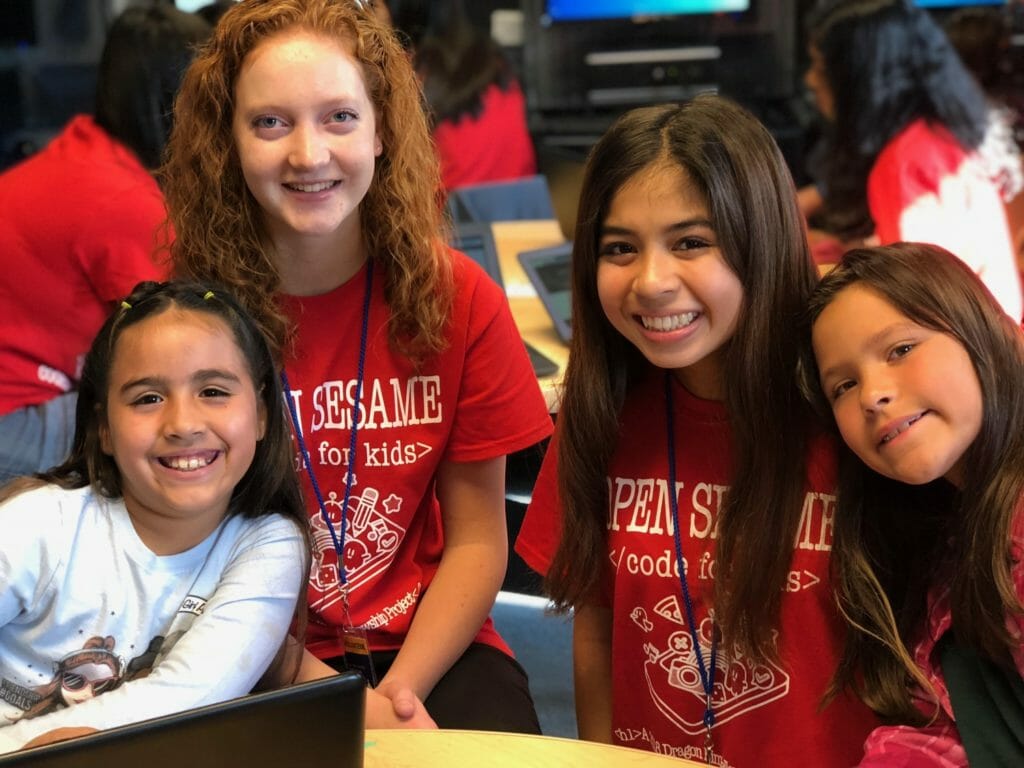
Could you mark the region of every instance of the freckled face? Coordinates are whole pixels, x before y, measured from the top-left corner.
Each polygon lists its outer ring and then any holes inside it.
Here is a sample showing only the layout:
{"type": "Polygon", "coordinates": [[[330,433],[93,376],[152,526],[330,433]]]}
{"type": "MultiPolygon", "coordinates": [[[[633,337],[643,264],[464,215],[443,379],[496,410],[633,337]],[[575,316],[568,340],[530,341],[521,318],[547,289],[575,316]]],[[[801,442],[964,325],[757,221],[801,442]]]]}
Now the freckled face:
{"type": "Polygon", "coordinates": [[[375,114],[359,64],[340,42],[299,29],[286,31],[265,40],[246,56],[235,84],[234,138],[246,184],[262,209],[266,226],[279,250],[295,250],[295,243],[308,239],[330,239],[349,244],[360,241],[358,208],[372,182],[377,157],[382,153],[382,144],[376,129],[375,114]]]}
{"type": "Polygon", "coordinates": [[[720,251],[704,197],[683,170],[672,164],[658,164],[641,170],[615,193],[601,229],[597,275],[597,288],[603,310],[613,326],[655,366],[673,370],[680,382],[699,398],[720,399],[723,395],[721,377],[725,344],[732,338],[744,300],[743,287],[720,251]]]}
{"type": "Polygon", "coordinates": [[[908,484],[922,484],[943,477],[959,487],[963,479],[962,456],[980,432],[982,420],[982,392],[976,372],[965,347],[952,336],[914,323],[880,294],[858,282],[842,290],[821,313],[813,326],[812,339],[822,384],[843,439],[862,461],[880,474],[908,484]]]}

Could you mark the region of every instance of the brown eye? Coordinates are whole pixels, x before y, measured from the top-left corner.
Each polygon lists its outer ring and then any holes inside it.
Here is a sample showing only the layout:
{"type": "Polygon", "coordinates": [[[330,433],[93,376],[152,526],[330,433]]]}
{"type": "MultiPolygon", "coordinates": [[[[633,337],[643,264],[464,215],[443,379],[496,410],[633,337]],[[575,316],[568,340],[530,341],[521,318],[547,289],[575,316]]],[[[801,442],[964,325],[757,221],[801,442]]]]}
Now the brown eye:
{"type": "Polygon", "coordinates": [[[907,355],[915,346],[913,343],[903,343],[895,346],[890,352],[889,359],[898,359],[907,355]]]}

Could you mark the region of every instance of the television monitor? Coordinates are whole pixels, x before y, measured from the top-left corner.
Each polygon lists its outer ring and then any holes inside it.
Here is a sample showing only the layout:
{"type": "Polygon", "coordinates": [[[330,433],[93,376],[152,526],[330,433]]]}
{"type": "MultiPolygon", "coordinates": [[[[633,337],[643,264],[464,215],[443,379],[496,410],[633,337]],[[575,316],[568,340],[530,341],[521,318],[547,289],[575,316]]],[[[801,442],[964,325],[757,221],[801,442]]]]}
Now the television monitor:
{"type": "Polygon", "coordinates": [[[751,0],[548,0],[546,8],[547,15],[553,22],[648,17],[656,17],[691,14],[737,13],[749,10],[751,0]]]}
{"type": "Polygon", "coordinates": [[[998,6],[1005,5],[1006,0],[914,0],[914,4],[921,8],[944,9],[954,9],[969,6],[998,6]]]}
{"type": "Polygon", "coordinates": [[[178,9],[186,12],[193,13],[214,1],[212,0],[175,0],[175,4],[178,9]]]}

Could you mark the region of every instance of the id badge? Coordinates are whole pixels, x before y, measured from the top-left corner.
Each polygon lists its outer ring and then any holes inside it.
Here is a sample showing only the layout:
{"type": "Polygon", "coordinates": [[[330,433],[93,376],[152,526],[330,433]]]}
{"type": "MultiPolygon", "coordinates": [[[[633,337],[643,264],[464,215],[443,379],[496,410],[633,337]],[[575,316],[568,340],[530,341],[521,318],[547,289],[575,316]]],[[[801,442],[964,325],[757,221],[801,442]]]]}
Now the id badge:
{"type": "Polygon", "coordinates": [[[347,626],[340,629],[341,637],[343,642],[345,665],[347,669],[356,671],[362,674],[370,687],[375,687],[378,682],[374,669],[370,647],[365,629],[347,626]]]}

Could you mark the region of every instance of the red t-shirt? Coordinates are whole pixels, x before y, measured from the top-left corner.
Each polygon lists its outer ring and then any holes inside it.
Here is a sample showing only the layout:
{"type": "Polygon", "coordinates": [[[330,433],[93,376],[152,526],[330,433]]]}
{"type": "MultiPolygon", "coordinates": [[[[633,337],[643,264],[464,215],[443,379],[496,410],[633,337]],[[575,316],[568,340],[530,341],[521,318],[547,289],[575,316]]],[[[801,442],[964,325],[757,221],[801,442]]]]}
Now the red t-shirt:
{"type": "Polygon", "coordinates": [[[471,184],[520,178],[535,175],[537,171],[535,152],[526,122],[525,100],[519,85],[512,82],[505,91],[496,85],[489,86],[482,95],[482,110],[479,116],[463,116],[457,121],[442,121],[435,127],[433,135],[440,159],[443,186],[448,190],[471,184]]]}
{"type": "MultiPolygon", "coordinates": [[[[449,324],[448,347],[418,368],[389,344],[383,274],[375,269],[356,451],[355,477],[348,509],[344,549],[352,623],[367,629],[372,648],[386,650],[400,648],[420,600],[435,574],[444,546],[440,510],[435,494],[435,476],[441,460],[468,462],[494,458],[533,445],[549,435],[553,425],[503,292],[473,262],[461,254],[455,254],[455,300],[449,324]]],[[[314,471],[335,531],[340,535],[350,441],[351,403],[355,396],[366,267],[343,285],[321,296],[284,297],[285,308],[297,325],[297,344],[285,367],[314,471]]],[[[308,600],[311,613],[306,645],[320,658],[334,657],[344,652],[335,629],[343,623],[341,597],[335,575],[336,551],[306,473],[302,472],[314,543],[308,600]]],[[[477,639],[509,652],[488,618],[477,639]]]]}
{"type": "MultiPolygon", "coordinates": [[[[702,760],[704,695],[678,578],[666,465],[666,420],[662,371],[657,371],[635,387],[622,411],[620,438],[609,468],[608,562],[602,599],[612,610],[612,729],[615,743],[693,759],[702,760]]],[[[819,713],[818,707],[836,665],[843,632],[828,583],[834,501],[834,454],[824,441],[814,447],[810,462],[807,494],[782,607],[780,652],[781,664],[756,664],[725,647],[719,647],[712,702],[716,720],[712,733],[718,766],[767,768],[801,766],[848,768],[860,758],[864,738],[878,721],[868,708],[852,696],[840,696],[819,713]]],[[[715,532],[719,507],[728,485],[731,466],[730,431],[722,403],[697,399],[676,383],[674,393],[678,499],[683,555],[706,667],[710,655],[708,605],[715,567],[715,532]]],[[[541,574],[549,567],[560,531],[555,432],[515,548],[541,574]]]]}
{"type": "Polygon", "coordinates": [[[142,279],[163,279],[164,270],[152,260],[160,229],[166,217],[162,195],[153,177],[131,151],[106,134],[91,118],[83,115],[74,118],[46,148],[0,176],[0,306],[0,416],[25,406],[40,404],[76,387],[85,353],[112,308],[142,279]]]}
{"type": "Polygon", "coordinates": [[[903,240],[936,244],[955,254],[973,269],[1011,317],[1019,322],[1024,314],[1020,277],[999,184],[991,177],[976,153],[967,153],[948,130],[920,119],[911,124],[889,142],[879,155],[869,175],[867,193],[869,209],[876,226],[876,234],[883,245],[903,240]]]}

